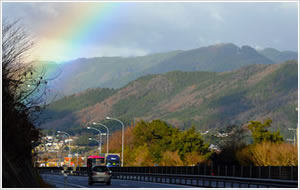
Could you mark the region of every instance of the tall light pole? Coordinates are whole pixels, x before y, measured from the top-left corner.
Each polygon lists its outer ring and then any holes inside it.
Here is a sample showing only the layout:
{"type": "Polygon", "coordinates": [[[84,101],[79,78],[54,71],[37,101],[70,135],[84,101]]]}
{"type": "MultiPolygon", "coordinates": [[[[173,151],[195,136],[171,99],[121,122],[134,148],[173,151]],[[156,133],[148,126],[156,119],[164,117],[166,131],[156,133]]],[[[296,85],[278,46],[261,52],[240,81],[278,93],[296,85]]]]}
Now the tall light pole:
{"type": "MultiPolygon", "coordinates": [[[[297,146],[298,144],[298,125],[297,123],[297,128],[296,129],[294,128],[288,128],[289,131],[295,131],[294,136],[294,146],[296,146],[296,138],[297,140],[297,146]]],[[[298,107],[296,107],[296,111],[298,112],[298,107]]]]}
{"type": "MultiPolygon", "coordinates": [[[[97,140],[93,138],[89,138],[90,141],[94,140],[94,141],[98,142],[99,145],[101,143],[97,140]]],[[[101,151],[100,147],[99,148],[101,151]]]]}
{"type": "Polygon", "coordinates": [[[95,130],[99,132],[99,137],[100,135],[99,140],[99,145],[100,155],[101,153],[101,146],[102,138],[102,134],[100,130],[92,127],[90,127],[88,125],[87,129],[91,129],[95,130]]]}
{"type": "MultiPolygon", "coordinates": [[[[62,133],[68,136],[69,140],[69,153],[68,157],[70,156],[71,158],[71,153],[70,152],[71,148],[70,143],[70,135],[66,132],[61,131],[57,131],[57,133],[62,133]]],[[[70,166],[70,161],[71,159],[69,158],[69,168],[70,166]]]]}
{"type": "MultiPolygon", "coordinates": [[[[299,121],[297,124],[296,133],[297,145],[298,147],[298,133],[299,121]]],[[[298,116],[298,107],[296,107],[297,114],[298,116]]]]}
{"type": "Polygon", "coordinates": [[[78,149],[78,144],[76,147],[77,149],[77,153],[76,154],[77,158],[77,162],[76,167],[80,167],[78,165],[78,154],[79,156],[78,149]]]}
{"type": "Polygon", "coordinates": [[[122,126],[122,156],[121,163],[121,167],[123,167],[123,160],[124,146],[124,126],[123,122],[118,119],[109,117],[106,117],[106,119],[110,120],[114,120],[120,122],[122,126]]]}
{"type": "Polygon", "coordinates": [[[109,153],[109,130],[107,126],[103,124],[94,122],[91,124],[95,125],[99,125],[105,127],[107,130],[107,139],[106,137],[107,141],[107,149],[106,153],[109,153]]]}
{"type": "Polygon", "coordinates": [[[295,131],[294,136],[294,140],[293,138],[294,144],[295,147],[296,143],[296,137],[297,129],[292,128],[288,128],[289,131],[295,131]]]}

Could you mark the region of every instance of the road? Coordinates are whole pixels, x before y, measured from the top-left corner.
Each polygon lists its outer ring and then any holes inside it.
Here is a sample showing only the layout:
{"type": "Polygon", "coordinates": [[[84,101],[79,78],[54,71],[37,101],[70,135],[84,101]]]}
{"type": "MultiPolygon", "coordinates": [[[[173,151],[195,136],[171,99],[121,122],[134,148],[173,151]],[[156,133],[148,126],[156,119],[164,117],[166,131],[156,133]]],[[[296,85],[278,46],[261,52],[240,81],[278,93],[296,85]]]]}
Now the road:
{"type": "MultiPolygon", "coordinates": [[[[112,179],[112,181],[111,185],[109,185],[98,183],[92,185],[88,185],[88,177],[84,176],[68,176],[66,179],[66,183],[64,182],[65,178],[62,174],[57,175],[53,174],[41,174],[44,180],[50,184],[54,185],[58,188],[195,188],[195,186],[181,185],[172,184],[164,183],[159,183],[147,182],[128,180],[112,179]]],[[[233,183],[233,188],[248,188],[247,183],[243,184],[239,184],[241,185],[240,187],[238,183],[233,183]]],[[[248,187],[253,188],[266,188],[266,186],[265,185],[261,185],[257,186],[252,184],[248,187]]],[[[226,188],[232,188],[231,184],[229,183],[225,183],[221,182],[222,186],[226,188]]],[[[209,185],[207,181],[205,182],[201,181],[202,187],[208,187],[209,185]]],[[[212,181],[211,183],[211,187],[217,187],[217,181],[212,181]]],[[[194,182],[190,182],[186,184],[191,184],[196,185],[194,182]]]]}
{"type": "Polygon", "coordinates": [[[64,184],[64,176],[62,175],[42,174],[41,175],[45,181],[51,184],[56,186],[58,188],[110,188],[194,188],[191,186],[178,185],[170,184],[155,183],[149,182],[134,181],[128,180],[124,180],[112,179],[112,184],[108,186],[109,185],[103,184],[98,184],[88,185],[88,178],[84,176],[68,176],[66,182],[66,187],[64,184]]]}

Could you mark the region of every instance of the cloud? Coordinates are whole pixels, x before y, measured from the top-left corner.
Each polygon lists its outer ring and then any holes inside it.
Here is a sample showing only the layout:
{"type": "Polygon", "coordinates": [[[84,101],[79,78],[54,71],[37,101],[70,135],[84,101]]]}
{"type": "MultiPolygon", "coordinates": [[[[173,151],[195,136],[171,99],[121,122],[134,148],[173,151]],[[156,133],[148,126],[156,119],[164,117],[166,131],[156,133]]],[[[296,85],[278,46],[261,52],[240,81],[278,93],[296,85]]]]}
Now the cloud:
{"type": "Polygon", "coordinates": [[[93,57],[100,56],[98,57],[105,56],[119,56],[123,57],[138,56],[142,56],[146,55],[150,53],[148,50],[140,48],[119,47],[116,47],[108,45],[106,46],[92,46],[86,47],[86,48],[90,55],[89,56],[89,57],[93,57]]]}
{"type": "Polygon", "coordinates": [[[146,22],[145,21],[151,25],[161,24],[162,25],[170,26],[170,24],[173,28],[180,29],[186,29],[186,27],[191,27],[194,22],[194,15],[190,13],[189,6],[186,5],[188,4],[182,3],[141,3],[143,4],[138,4],[136,5],[136,9],[130,13],[128,14],[132,17],[131,18],[130,22],[137,23],[142,24],[140,23],[146,22]]]}
{"type": "Polygon", "coordinates": [[[298,3],[300,2],[296,3],[298,2],[281,2],[279,5],[279,7],[288,11],[292,10],[293,11],[297,11],[298,7],[298,3]]]}
{"type": "Polygon", "coordinates": [[[254,48],[259,51],[259,50],[263,50],[264,48],[262,46],[258,45],[257,44],[254,48]]]}
{"type": "Polygon", "coordinates": [[[45,3],[37,3],[33,4],[27,4],[29,5],[28,8],[30,7],[30,10],[27,10],[32,13],[36,16],[38,15],[46,17],[53,17],[57,18],[60,14],[59,14],[62,7],[61,6],[57,7],[55,4],[45,3]]]}
{"type": "Polygon", "coordinates": [[[215,20],[223,23],[224,21],[224,20],[221,15],[217,12],[212,12],[211,15],[215,20]]]}
{"type": "Polygon", "coordinates": [[[3,15],[11,18],[22,17],[29,31],[38,37],[37,41],[42,43],[44,47],[39,49],[39,56],[50,59],[74,59],[80,57],[103,56],[124,56],[143,55],[149,53],[162,52],[181,49],[181,50],[197,48],[221,42],[232,42],[239,46],[244,45],[249,45],[254,47],[258,44],[263,47],[272,47],[281,50],[297,50],[298,44],[298,34],[297,3],[289,3],[277,2],[267,3],[215,2],[211,3],[205,2],[160,2],[118,3],[118,10],[108,15],[109,16],[104,25],[99,24],[99,27],[95,24],[94,32],[88,34],[86,39],[82,39],[83,44],[70,45],[66,39],[59,39],[55,34],[53,39],[44,40],[51,37],[44,35],[48,30],[55,32],[58,26],[55,24],[64,19],[69,10],[79,8],[77,13],[79,17],[85,7],[75,2],[63,3],[41,3],[31,2],[29,3],[20,3],[4,4],[3,9],[3,15]],[[40,49],[49,49],[56,46],[55,51],[43,51],[40,49]]]}

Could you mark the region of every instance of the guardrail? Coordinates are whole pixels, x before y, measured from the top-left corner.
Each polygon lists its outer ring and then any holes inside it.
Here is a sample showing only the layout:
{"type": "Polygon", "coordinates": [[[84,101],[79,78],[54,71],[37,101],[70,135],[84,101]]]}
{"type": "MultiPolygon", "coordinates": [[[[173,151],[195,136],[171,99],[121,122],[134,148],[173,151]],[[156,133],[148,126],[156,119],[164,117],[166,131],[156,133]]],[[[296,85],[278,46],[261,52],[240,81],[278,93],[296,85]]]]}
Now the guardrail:
{"type": "MultiPolygon", "coordinates": [[[[272,166],[265,167],[243,166],[211,165],[212,166],[202,165],[196,166],[167,166],[161,167],[163,166],[147,167],[114,167],[110,168],[113,172],[124,173],[147,173],[168,174],[191,175],[202,175],[215,176],[236,177],[259,178],[290,180],[298,180],[298,167],[290,166],[284,167],[286,166],[280,166],[276,167],[272,166]]],[[[47,170],[64,170],[69,173],[72,171],[75,173],[87,173],[87,167],[79,167],[75,168],[71,167],[40,167],[39,169],[40,171],[47,170]]]]}
{"type": "Polygon", "coordinates": [[[231,187],[231,188],[235,187],[242,188],[240,187],[253,188],[298,188],[298,181],[285,180],[271,179],[262,179],[234,177],[209,176],[201,175],[184,175],[168,174],[146,173],[123,173],[113,172],[113,177],[117,179],[133,180],[140,181],[152,182],[161,183],[176,184],[193,186],[202,187],[224,187],[222,188],[231,187]]]}
{"type": "Polygon", "coordinates": [[[45,173],[57,175],[65,174],[77,176],[88,176],[88,172],[87,167],[79,167],[75,168],[71,167],[39,167],[38,170],[41,173],[45,173]]]}
{"type": "Polygon", "coordinates": [[[120,167],[110,168],[114,172],[122,172],[131,173],[129,172],[138,173],[151,173],[170,174],[193,175],[199,175],[220,176],[238,177],[259,178],[277,179],[290,180],[298,180],[298,167],[290,166],[269,166],[265,167],[257,166],[245,166],[223,165],[209,165],[211,166],[203,165],[196,166],[172,166],[140,167],[120,167]]]}
{"type": "MultiPolygon", "coordinates": [[[[124,170],[121,172],[113,171],[113,178],[118,179],[133,180],[150,182],[163,183],[176,184],[193,186],[202,187],[235,187],[258,188],[262,187],[285,188],[298,188],[298,180],[289,180],[273,179],[263,178],[265,179],[257,178],[242,177],[222,176],[201,175],[187,174],[180,174],[183,170],[179,170],[178,174],[171,174],[159,173],[155,173],[158,172],[163,171],[156,168],[156,172],[151,173],[151,170],[147,171],[141,169],[147,169],[144,167],[139,168],[140,173],[130,172],[124,172],[133,168],[123,167],[121,168],[110,168],[116,170],[124,170]],[[143,170],[146,173],[142,173],[143,170]]],[[[67,173],[69,175],[83,176],[87,176],[88,172],[86,167],[76,168],[49,167],[48,167],[43,168],[39,168],[40,173],[47,173],[59,175],[63,173],[67,173]]]]}

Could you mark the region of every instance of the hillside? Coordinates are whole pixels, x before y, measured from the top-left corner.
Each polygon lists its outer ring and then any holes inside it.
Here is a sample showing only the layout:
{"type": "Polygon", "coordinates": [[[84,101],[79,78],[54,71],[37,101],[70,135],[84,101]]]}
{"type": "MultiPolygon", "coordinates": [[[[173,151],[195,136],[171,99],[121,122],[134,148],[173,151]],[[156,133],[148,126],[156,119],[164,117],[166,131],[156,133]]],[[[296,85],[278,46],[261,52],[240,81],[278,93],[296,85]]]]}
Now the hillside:
{"type": "Polygon", "coordinates": [[[298,54],[297,52],[287,51],[279,51],[273,48],[266,48],[257,52],[259,52],[261,54],[273,61],[277,63],[280,63],[289,60],[298,60],[298,54]]]}
{"type": "Polygon", "coordinates": [[[39,69],[46,70],[46,78],[52,78],[58,75],[55,79],[50,81],[49,86],[52,94],[56,94],[60,97],[80,92],[87,89],[100,87],[105,88],[118,88],[124,86],[130,81],[134,80],[140,76],[142,71],[158,63],[167,58],[176,54],[181,51],[173,51],[175,52],[170,52],[137,57],[106,57],[88,58],[90,59],[83,58],[63,63],[55,64],[45,62],[39,65],[39,69]]]}
{"type": "Polygon", "coordinates": [[[104,88],[103,89],[97,88],[95,89],[89,89],[83,92],[69,96],[63,98],[50,104],[45,111],[40,117],[40,121],[44,121],[53,119],[57,119],[62,118],[67,115],[73,112],[79,111],[85,108],[93,105],[97,103],[102,101],[108,97],[114,94],[116,90],[104,88]]]}
{"type": "MultiPolygon", "coordinates": [[[[58,75],[54,80],[50,81],[49,86],[51,90],[51,94],[56,94],[59,98],[76,93],[80,92],[89,88],[119,88],[123,87],[132,81],[142,76],[149,74],[159,74],[172,71],[202,71],[221,72],[234,70],[250,64],[275,64],[263,51],[259,53],[254,49],[249,46],[245,46],[239,47],[230,43],[225,44],[220,44],[203,47],[196,49],[181,51],[175,51],[136,57],[106,57],[84,58],[57,64],[49,63],[50,64],[44,63],[47,78],[52,78],[58,75]]],[[[280,56],[282,61],[286,61],[287,56],[280,56]]]]}
{"type": "MultiPolygon", "coordinates": [[[[131,82],[123,88],[107,93],[107,97],[103,96],[97,100],[96,96],[88,101],[92,104],[79,108],[75,105],[70,107],[65,107],[61,104],[57,102],[49,105],[45,113],[54,118],[42,125],[43,129],[80,130],[87,122],[98,121],[103,121],[107,115],[120,118],[128,124],[136,120],[142,119],[146,120],[161,119],[181,128],[189,127],[193,124],[199,129],[203,130],[205,129],[225,127],[230,124],[239,124],[247,122],[250,120],[263,120],[269,117],[273,120],[273,129],[279,129],[285,134],[289,134],[286,128],[297,126],[297,113],[295,109],[297,105],[298,85],[297,61],[290,61],[280,64],[274,64],[268,65],[262,64],[250,65],[234,71],[216,73],[199,71],[195,72],[187,72],[177,71],[154,75],[148,75],[131,82]]],[[[67,97],[69,102],[76,102],[78,98],[87,102],[87,98],[80,98],[94,91],[88,91],[81,95],[76,95],[73,97],[67,97]]],[[[100,90],[98,95],[102,94],[100,90]]],[[[118,125],[112,128],[118,128],[118,125]]]]}
{"type": "Polygon", "coordinates": [[[251,64],[274,64],[274,62],[264,56],[260,54],[254,49],[249,46],[242,46],[241,48],[231,43],[213,45],[192,50],[186,51],[181,52],[148,69],[146,72],[151,74],[156,73],[162,73],[176,70],[185,71],[203,71],[222,72],[237,69],[243,66],[251,64]]]}

